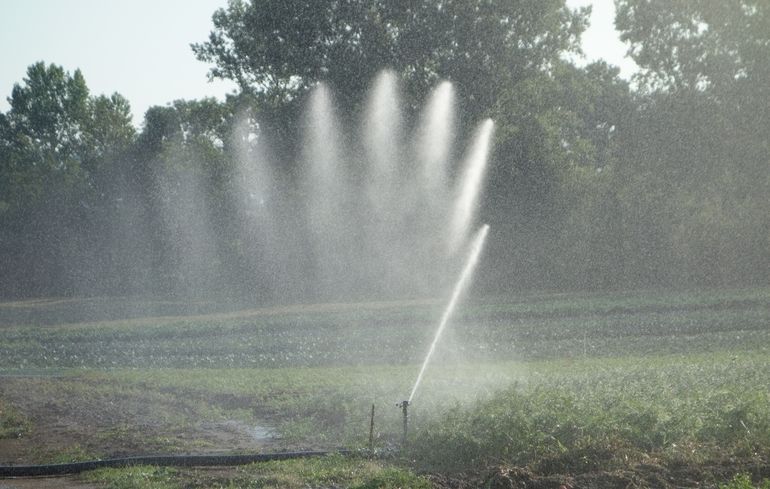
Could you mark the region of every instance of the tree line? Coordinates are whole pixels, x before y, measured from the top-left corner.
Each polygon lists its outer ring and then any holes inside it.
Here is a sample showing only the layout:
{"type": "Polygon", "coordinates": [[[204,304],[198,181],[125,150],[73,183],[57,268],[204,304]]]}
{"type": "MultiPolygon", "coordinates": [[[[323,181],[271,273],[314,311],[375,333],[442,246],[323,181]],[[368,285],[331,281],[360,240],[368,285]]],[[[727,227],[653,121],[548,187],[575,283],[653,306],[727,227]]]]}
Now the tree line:
{"type": "Polygon", "coordinates": [[[212,65],[210,76],[235,80],[239,89],[225,99],[179,100],[147,110],[140,130],[133,128],[129,101],[120,95],[92,95],[81,72],[42,62],[32,64],[9,98],[10,108],[0,119],[0,296],[155,294],[165,296],[228,296],[260,301],[304,299],[300,288],[291,292],[276,286],[275,271],[258,260],[259,252],[239,230],[242,207],[233,188],[239,152],[232,135],[243,113],[251,114],[258,134],[269,140],[284,179],[295,179],[303,106],[310,87],[321,79],[333,88],[339,110],[352,119],[359,113],[376,72],[386,67],[400,76],[407,118],[413,118],[437,81],[450,79],[456,87],[463,135],[485,116],[496,121],[495,141],[479,215],[493,230],[476,284],[487,293],[526,289],[597,290],[649,287],[701,287],[767,284],[770,273],[770,4],[760,0],[711,1],[616,0],[616,25],[640,69],[631,84],[620,78],[618,69],[601,61],[581,67],[570,61],[577,54],[590,11],[568,9],[563,0],[446,0],[441,2],[234,0],[213,14],[209,40],[191,47],[199,59],[212,65]]]}

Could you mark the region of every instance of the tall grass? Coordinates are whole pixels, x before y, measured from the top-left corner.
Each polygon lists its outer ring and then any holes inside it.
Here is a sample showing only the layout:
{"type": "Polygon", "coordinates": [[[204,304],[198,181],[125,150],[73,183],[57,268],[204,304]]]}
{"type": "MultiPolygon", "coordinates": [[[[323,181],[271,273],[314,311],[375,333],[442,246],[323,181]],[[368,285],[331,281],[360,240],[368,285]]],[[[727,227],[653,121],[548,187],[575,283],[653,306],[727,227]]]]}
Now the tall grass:
{"type": "Polygon", "coordinates": [[[422,428],[410,441],[410,454],[425,468],[432,470],[458,470],[501,463],[532,467],[543,473],[559,473],[617,468],[652,459],[693,463],[733,456],[745,459],[770,454],[770,363],[762,354],[730,355],[627,359],[608,362],[595,359],[566,364],[550,362],[533,368],[526,384],[517,385],[472,406],[455,407],[422,428]]]}

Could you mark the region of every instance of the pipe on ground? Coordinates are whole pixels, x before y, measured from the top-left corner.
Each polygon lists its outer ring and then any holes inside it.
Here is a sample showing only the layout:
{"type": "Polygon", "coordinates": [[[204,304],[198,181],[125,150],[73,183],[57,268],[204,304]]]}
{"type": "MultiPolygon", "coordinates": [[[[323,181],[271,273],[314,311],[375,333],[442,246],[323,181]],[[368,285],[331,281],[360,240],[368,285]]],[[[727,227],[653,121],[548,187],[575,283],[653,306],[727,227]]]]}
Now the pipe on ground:
{"type": "Polygon", "coordinates": [[[333,451],[306,451],[232,455],[176,455],[142,456],[108,459],[58,464],[36,465],[22,465],[0,466],[0,478],[7,477],[50,476],[80,473],[101,468],[109,468],[126,467],[142,465],[165,466],[218,466],[241,465],[258,462],[314,457],[336,454],[350,455],[352,450],[337,450],[333,451]]]}

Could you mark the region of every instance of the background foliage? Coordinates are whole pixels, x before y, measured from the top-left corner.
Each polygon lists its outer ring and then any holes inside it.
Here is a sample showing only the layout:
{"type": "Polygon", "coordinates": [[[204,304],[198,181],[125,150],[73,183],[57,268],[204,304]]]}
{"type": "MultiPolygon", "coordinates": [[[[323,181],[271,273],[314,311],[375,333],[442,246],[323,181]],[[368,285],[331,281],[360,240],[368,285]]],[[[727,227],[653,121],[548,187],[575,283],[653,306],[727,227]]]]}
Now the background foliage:
{"type": "Polygon", "coordinates": [[[410,121],[437,80],[450,79],[457,89],[464,135],[483,117],[492,117],[498,127],[480,217],[494,229],[478,284],[482,292],[532,288],[569,289],[614,289],[651,286],[712,286],[766,283],[770,270],[770,93],[770,6],[758,0],[672,2],[617,0],[617,26],[641,70],[632,85],[618,77],[618,69],[599,62],[581,68],[568,61],[578,50],[588,11],[568,9],[562,0],[406,2],[234,0],[214,14],[210,40],[192,47],[199,59],[212,64],[211,76],[236,80],[240,90],[223,103],[212,99],[180,101],[148,109],[139,132],[131,125],[129,102],[119,94],[93,96],[80,72],[42,63],[33,64],[9,97],[10,109],[0,116],[0,292],[5,296],[140,294],[237,297],[264,302],[286,297],[269,265],[261,262],[237,231],[240,206],[232,192],[238,151],[232,137],[234,122],[248,112],[280,161],[282,179],[294,179],[302,109],[308,89],[320,79],[330,84],[347,119],[355,121],[376,71],[387,67],[399,75],[410,121]]]}

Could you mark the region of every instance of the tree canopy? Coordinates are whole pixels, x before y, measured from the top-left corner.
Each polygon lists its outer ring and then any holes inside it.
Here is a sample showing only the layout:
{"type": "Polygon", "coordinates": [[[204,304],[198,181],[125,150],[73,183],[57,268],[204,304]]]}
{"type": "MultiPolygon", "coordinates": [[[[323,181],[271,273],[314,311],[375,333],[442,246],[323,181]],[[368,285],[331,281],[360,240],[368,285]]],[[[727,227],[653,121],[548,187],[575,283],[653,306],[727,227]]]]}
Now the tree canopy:
{"type": "Polygon", "coordinates": [[[642,69],[641,81],[651,89],[722,88],[744,84],[755,84],[767,77],[770,66],[768,55],[770,48],[770,4],[761,0],[696,0],[685,2],[670,2],[663,0],[617,0],[617,25],[622,39],[632,45],[629,54],[642,69]]]}
{"type": "Polygon", "coordinates": [[[355,101],[359,99],[379,70],[386,68],[396,71],[420,98],[440,79],[449,79],[457,83],[469,103],[490,109],[494,84],[511,84],[533,73],[550,68],[564,52],[577,50],[579,37],[586,24],[586,10],[572,11],[565,7],[563,0],[489,0],[430,2],[351,1],[325,0],[315,2],[262,0],[250,2],[235,0],[213,14],[214,29],[207,42],[192,45],[198,59],[215,64],[209,75],[236,81],[242,90],[259,94],[271,100],[287,102],[319,80],[325,80],[339,93],[355,101]]]}
{"type": "Polygon", "coordinates": [[[198,59],[211,64],[210,76],[236,80],[240,91],[225,100],[178,100],[147,110],[141,129],[132,127],[130,103],[119,94],[92,96],[81,71],[35,62],[9,95],[10,110],[0,114],[0,292],[8,296],[107,294],[215,295],[261,301],[307,299],[301,290],[292,296],[285,283],[303,280],[310,249],[302,248],[304,228],[291,218],[292,205],[281,210],[299,243],[292,270],[278,270],[266,250],[271,232],[252,218],[260,211],[242,202],[243,164],[262,157],[269,140],[275,194],[284,191],[283,203],[303,196],[288,184],[295,176],[306,91],[320,80],[331,84],[344,117],[357,117],[376,72],[386,67],[398,76],[410,125],[437,80],[448,79],[456,86],[462,135],[483,118],[492,117],[496,125],[494,147],[479,213],[492,230],[478,288],[494,292],[526,288],[569,289],[764,284],[770,276],[770,92],[770,5],[758,0],[668,2],[660,0],[617,0],[617,27],[641,70],[632,84],[620,78],[618,69],[602,62],[581,66],[572,64],[589,11],[568,9],[563,0],[449,0],[440,2],[232,0],[214,14],[209,41],[191,46],[198,59]],[[249,120],[247,135],[237,128],[241,120],[249,120]]]}

